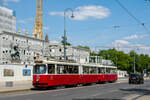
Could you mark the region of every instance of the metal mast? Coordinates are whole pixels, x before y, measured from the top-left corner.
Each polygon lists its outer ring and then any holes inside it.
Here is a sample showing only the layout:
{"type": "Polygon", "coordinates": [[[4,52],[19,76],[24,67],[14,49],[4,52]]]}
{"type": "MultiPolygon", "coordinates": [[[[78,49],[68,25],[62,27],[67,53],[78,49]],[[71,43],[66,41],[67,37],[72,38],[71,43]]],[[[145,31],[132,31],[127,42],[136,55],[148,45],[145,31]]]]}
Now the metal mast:
{"type": "Polygon", "coordinates": [[[36,0],[36,9],[37,7],[36,15],[35,28],[35,37],[40,38],[42,41],[43,39],[43,0],[36,0]]]}

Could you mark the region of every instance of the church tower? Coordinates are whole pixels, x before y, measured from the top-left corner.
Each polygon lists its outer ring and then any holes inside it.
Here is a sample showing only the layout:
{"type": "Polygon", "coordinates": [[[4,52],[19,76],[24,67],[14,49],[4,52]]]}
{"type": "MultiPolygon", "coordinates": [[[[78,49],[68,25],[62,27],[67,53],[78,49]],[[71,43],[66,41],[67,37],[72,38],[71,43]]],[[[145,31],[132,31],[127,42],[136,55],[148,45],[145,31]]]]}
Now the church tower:
{"type": "Polygon", "coordinates": [[[37,7],[36,16],[35,24],[34,28],[35,28],[32,34],[32,36],[37,38],[43,40],[43,0],[36,0],[36,9],[37,7]]]}

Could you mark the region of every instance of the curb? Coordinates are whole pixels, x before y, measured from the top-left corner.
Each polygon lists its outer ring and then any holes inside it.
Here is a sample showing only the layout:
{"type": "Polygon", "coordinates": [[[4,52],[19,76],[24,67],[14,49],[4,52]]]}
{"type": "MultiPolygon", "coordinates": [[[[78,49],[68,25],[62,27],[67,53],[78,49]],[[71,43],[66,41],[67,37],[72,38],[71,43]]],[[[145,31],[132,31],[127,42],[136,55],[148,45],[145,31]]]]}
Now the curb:
{"type": "Polygon", "coordinates": [[[139,96],[133,100],[149,100],[150,96],[150,95],[142,95],[140,96],[139,96]]]}
{"type": "Polygon", "coordinates": [[[0,91],[0,93],[8,93],[15,92],[24,91],[28,91],[32,89],[30,88],[21,88],[19,89],[12,89],[8,90],[0,91]]]}

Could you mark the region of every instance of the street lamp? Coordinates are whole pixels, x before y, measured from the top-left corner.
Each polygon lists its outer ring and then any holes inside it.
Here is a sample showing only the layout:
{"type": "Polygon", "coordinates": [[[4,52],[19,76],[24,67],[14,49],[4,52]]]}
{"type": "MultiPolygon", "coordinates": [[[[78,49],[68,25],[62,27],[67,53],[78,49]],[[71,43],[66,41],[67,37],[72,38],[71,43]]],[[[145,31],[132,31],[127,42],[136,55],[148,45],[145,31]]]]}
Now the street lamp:
{"type": "Polygon", "coordinates": [[[64,43],[64,59],[66,62],[66,44],[67,40],[66,31],[66,13],[67,11],[71,11],[72,13],[71,18],[74,18],[73,11],[71,8],[68,8],[64,10],[64,35],[63,39],[64,43]]]}
{"type": "Polygon", "coordinates": [[[135,51],[134,53],[134,73],[136,73],[136,69],[135,62],[135,51]]]}
{"type": "MultiPolygon", "coordinates": [[[[136,73],[136,57],[135,56],[136,52],[134,50],[134,73],[136,73]]],[[[139,50],[137,47],[136,50],[139,50]]]]}

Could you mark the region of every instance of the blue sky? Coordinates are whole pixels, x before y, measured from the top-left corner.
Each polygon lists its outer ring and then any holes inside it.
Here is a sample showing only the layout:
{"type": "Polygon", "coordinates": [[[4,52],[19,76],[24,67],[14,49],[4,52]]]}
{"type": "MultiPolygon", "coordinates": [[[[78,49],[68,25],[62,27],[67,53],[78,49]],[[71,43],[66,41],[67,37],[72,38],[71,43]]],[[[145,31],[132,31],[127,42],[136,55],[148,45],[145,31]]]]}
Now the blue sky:
{"type": "MultiPolygon", "coordinates": [[[[43,0],[44,2],[44,12],[43,10],[44,18],[44,34],[48,33],[50,41],[61,41],[61,36],[63,36],[64,21],[63,17],[63,13],[66,8],[72,8],[74,11],[75,18],[73,19],[67,18],[67,32],[68,40],[71,44],[75,46],[80,45],[85,45],[89,46],[94,49],[95,48],[99,46],[120,46],[139,45],[137,46],[149,45],[150,35],[150,33],[147,31],[140,25],[130,16],[117,4],[116,0],[43,0]],[[118,28],[114,28],[114,26],[119,26],[118,28]]],[[[36,0],[0,0],[1,1],[3,1],[3,5],[4,5],[8,8],[12,9],[16,11],[17,21],[17,28],[21,28],[22,32],[24,32],[26,28],[27,29],[28,29],[31,35],[32,30],[34,27],[35,18],[36,14],[36,0]]],[[[150,2],[143,0],[119,0],[128,10],[149,29],[150,25],[150,2]]],[[[70,13],[68,12],[67,16],[70,16],[70,13]]]]}

